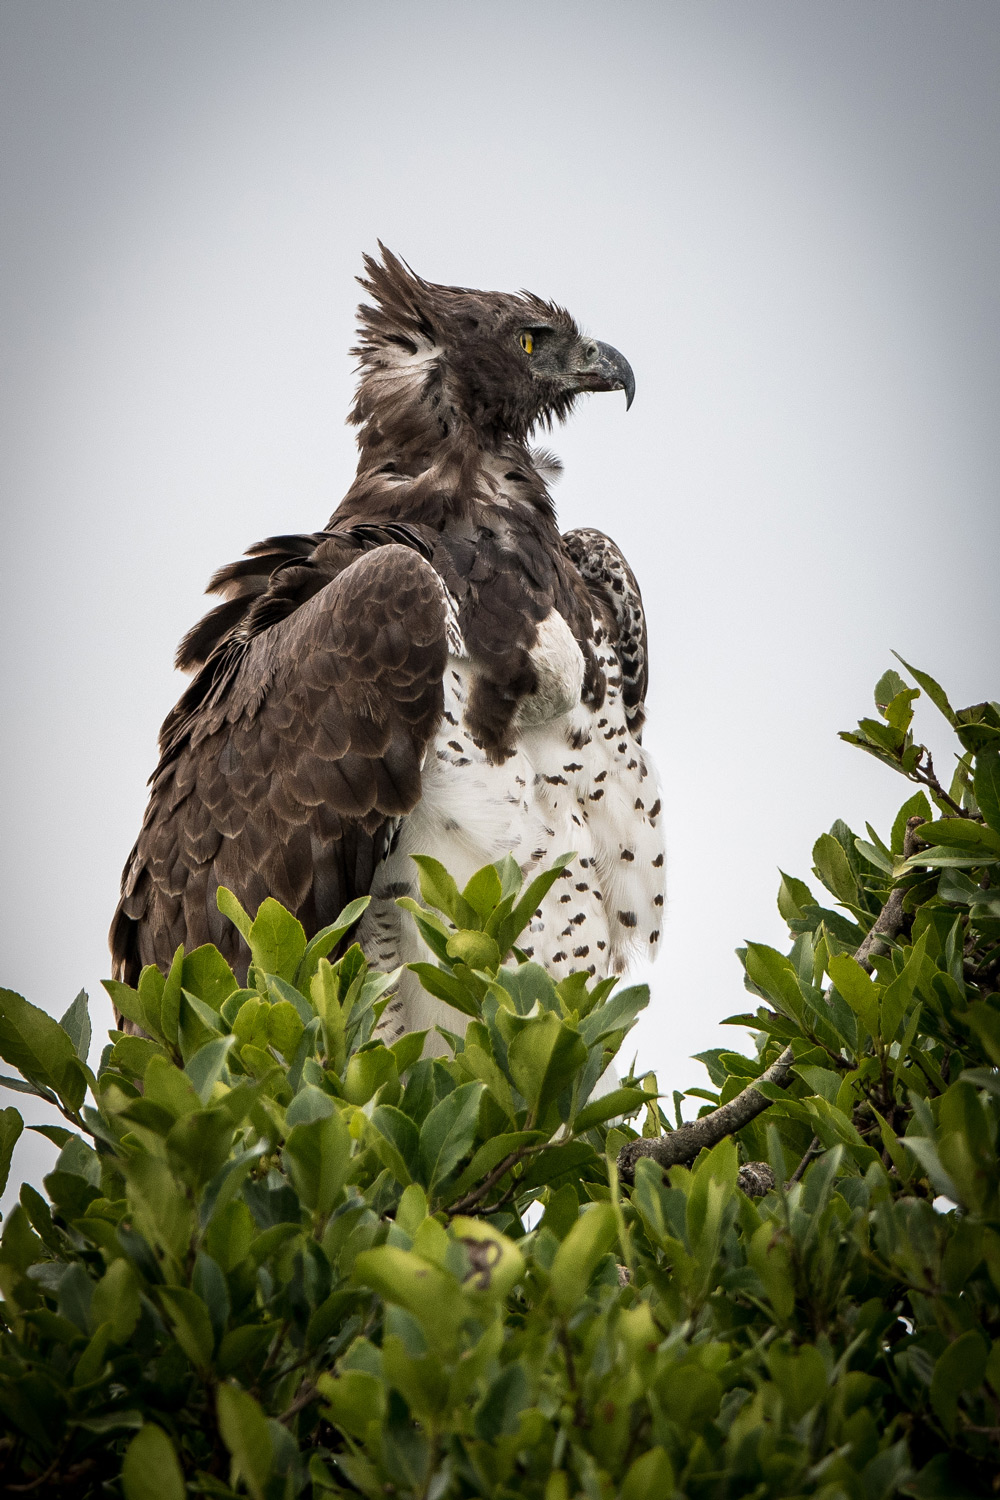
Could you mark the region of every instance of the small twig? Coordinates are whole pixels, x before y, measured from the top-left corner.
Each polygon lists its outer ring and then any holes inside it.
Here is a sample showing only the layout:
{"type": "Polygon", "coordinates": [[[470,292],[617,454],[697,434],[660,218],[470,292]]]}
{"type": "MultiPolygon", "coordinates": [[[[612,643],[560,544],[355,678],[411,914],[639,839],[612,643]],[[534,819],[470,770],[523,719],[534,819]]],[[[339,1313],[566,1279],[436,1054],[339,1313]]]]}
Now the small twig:
{"type": "Polygon", "coordinates": [[[919,764],[912,772],[906,773],[910,780],[926,786],[937,800],[950,808],[957,816],[968,819],[974,818],[972,814],[953,799],[949,793],[945,791],[935,774],[931,752],[924,747],[926,758],[926,770],[919,764]]]}
{"type": "MultiPolygon", "coordinates": [[[[770,1106],[771,1101],[757,1090],[761,1083],[784,1087],[790,1078],[794,1055],[790,1044],[761,1076],[753,1081],[729,1102],[699,1119],[660,1137],[639,1139],[626,1143],[618,1156],[618,1170],[626,1181],[633,1181],[636,1161],[643,1156],[651,1157],[665,1170],[691,1161],[704,1149],[739,1131],[770,1106]]],[[[854,955],[857,961],[870,972],[872,967],[871,957],[887,950],[887,942],[896,936],[903,924],[903,889],[894,887],[873,926],[854,955]]],[[[918,842],[913,831],[925,821],[918,816],[908,819],[903,854],[907,859],[917,852],[918,842]]],[[[808,1161],[804,1158],[797,1171],[804,1171],[808,1161]]]]}
{"type": "Polygon", "coordinates": [[[814,1135],[802,1158],[787,1182],[786,1186],[799,1182],[811,1160],[819,1151],[821,1144],[819,1137],[814,1135]]]}
{"type": "Polygon", "coordinates": [[[312,1382],[306,1382],[302,1387],[296,1397],[285,1411],[278,1417],[278,1421],[283,1424],[287,1424],[302,1410],[319,1397],[320,1393],[312,1382]]]}
{"type": "Polygon", "coordinates": [[[447,1206],[448,1215],[453,1215],[464,1212],[482,1199],[490,1190],[511,1168],[537,1148],[521,1147],[511,1153],[492,1170],[475,1189],[471,1190],[454,1203],[447,1206]]]}
{"type": "MultiPolygon", "coordinates": [[[[887,939],[895,937],[902,927],[903,917],[903,904],[905,893],[903,887],[897,886],[892,889],[879,915],[854,955],[857,962],[870,973],[873,966],[871,959],[888,951],[887,939]]],[[[903,849],[903,857],[906,861],[916,854],[922,841],[916,837],[915,831],[925,820],[917,814],[907,821],[903,849]]]]}

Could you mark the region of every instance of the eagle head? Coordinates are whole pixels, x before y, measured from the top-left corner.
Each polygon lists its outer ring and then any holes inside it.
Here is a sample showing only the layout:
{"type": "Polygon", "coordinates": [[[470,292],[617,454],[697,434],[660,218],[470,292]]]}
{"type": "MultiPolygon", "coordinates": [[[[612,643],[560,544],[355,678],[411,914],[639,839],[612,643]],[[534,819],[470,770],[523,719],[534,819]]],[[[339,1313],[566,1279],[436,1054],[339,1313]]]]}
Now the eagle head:
{"type": "Polygon", "coordinates": [[[447,438],[450,424],[472,429],[480,441],[490,445],[505,439],[524,440],[536,425],[548,426],[567,416],[577,396],[583,392],[624,390],[628,407],[634,396],[634,376],[626,358],[613,347],[581,333],[569,312],[528,292],[509,294],[435,284],[422,279],[380,243],[381,261],[365,255],[365,276],[358,279],[374,303],[359,306],[360,340],[354,351],[361,359],[361,378],[352,420],[362,426],[397,405],[399,417],[411,424],[421,412],[447,438]]]}

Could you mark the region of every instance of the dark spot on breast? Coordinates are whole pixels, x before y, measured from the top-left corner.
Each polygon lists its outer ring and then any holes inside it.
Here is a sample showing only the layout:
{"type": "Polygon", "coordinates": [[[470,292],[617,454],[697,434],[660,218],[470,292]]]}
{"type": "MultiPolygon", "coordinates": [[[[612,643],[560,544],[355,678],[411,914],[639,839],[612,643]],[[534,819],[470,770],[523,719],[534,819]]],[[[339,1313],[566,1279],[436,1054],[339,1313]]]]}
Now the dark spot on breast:
{"type": "Polygon", "coordinates": [[[571,762],[571,763],[564,765],[564,770],[568,773],[578,772],[584,768],[580,763],[571,762]]]}
{"type": "Polygon", "coordinates": [[[452,740],[448,742],[448,747],[460,754],[464,751],[464,745],[460,742],[452,740]]]}
{"type": "Polygon", "coordinates": [[[547,783],[551,785],[567,785],[565,777],[561,775],[551,776],[545,775],[543,779],[547,783]]]}
{"type": "Polygon", "coordinates": [[[580,958],[588,955],[589,951],[589,945],[583,945],[573,949],[573,955],[575,957],[580,958]]]}
{"type": "Polygon", "coordinates": [[[659,868],[663,865],[664,857],[661,852],[652,862],[653,868],[659,868]]]}
{"type": "Polygon", "coordinates": [[[606,947],[606,942],[603,940],[597,940],[596,946],[599,950],[603,951],[606,947]]]}
{"type": "Polygon", "coordinates": [[[658,816],[661,810],[661,800],[658,798],[649,810],[649,814],[650,818],[658,816]]]}
{"type": "Polygon", "coordinates": [[[618,918],[621,924],[627,928],[634,928],[637,924],[636,912],[630,910],[628,911],[618,911],[618,918]]]}
{"type": "Polygon", "coordinates": [[[553,955],[552,959],[552,963],[557,963],[565,961],[567,956],[566,953],[561,950],[553,955]]]}
{"type": "Polygon", "coordinates": [[[568,892],[559,897],[560,904],[563,904],[571,902],[573,898],[571,893],[568,892]]]}
{"type": "MultiPolygon", "coordinates": [[[[579,892],[585,892],[589,890],[589,885],[585,882],[575,884],[575,889],[579,892]]],[[[569,899],[568,897],[564,899],[569,899]]]]}
{"type": "Polygon", "coordinates": [[[654,898],[654,905],[658,907],[662,907],[664,902],[664,898],[662,893],[658,893],[654,898]]]}
{"type": "Polygon", "coordinates": [[[621,860],[627,862],[633,862],[635,857],[633,851],[629,849],[623,849],[620,856],[621,860]]]}
{"type": "Polygon", "coordinates": [[[597,801],[603,797],[604,793],[603,788],[597,788],[599,789],[590,794],[590,800],[597,801]]]}
{"type": "Polygon", "coordinates": [[[606,778],[608,773],[607,770],[603,770],[594,777],[595,782],[599,783],[603,782],[606,778]]]}
{"type": "Polygon", "coordinates": [[[586,920],[586,914],[581,912],[575,915],[571,920],[572,925],[579,925],[586,920]]]}
{"type": "Polygon", "coordinates": [[[660,939],[660,933],[658,929],[651,932],[649,942],[654,945],[660,939]]]}

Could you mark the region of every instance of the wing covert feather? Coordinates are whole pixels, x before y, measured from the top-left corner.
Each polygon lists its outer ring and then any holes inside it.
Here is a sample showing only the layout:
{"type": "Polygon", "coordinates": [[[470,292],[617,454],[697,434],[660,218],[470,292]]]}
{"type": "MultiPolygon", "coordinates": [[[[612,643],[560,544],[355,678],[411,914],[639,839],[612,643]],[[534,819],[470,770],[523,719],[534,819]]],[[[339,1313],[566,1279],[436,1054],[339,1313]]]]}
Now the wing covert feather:
{"type": "Polygon", "coordinates": [[[252,914],[266,894],[278,898],[312,931],[331,919],[348,900],[367,891],[395,819],[409,812],[419,799],[422,757],[442,715],[447,607],[444,588],[434,568],[412,549],[394,543],[365,553],[292,612],[241,645],[241,658],[174,734],[155,774],[145,823],[127,867],[111,935],[116,974],[133,983],[144,963],[168,964],[178,943],[216,942],[240,973],[248,961],[246,946],[216,909],[217,886],[231,887],[252,914]]]}

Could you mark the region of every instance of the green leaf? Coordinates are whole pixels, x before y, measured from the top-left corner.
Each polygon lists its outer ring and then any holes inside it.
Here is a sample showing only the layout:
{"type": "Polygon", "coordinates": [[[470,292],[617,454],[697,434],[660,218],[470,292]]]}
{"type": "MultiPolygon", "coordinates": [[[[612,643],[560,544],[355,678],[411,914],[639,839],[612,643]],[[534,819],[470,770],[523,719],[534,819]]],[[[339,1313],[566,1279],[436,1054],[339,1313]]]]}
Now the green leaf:
{"type": "Polygon", "coordinates": [[[584,1210],[561,1244],[552,1263],[550,1287],[554,1303],[559,1311],[565,1315],[573,1311],[585,1295],[597,1265],[617,1239],[617,1222],[613,1204],[601,1202],[592,1204],[584,1210]]]}
{"type": "Polygon", "coordinates": [[[620,1492],[620,1500],[663,1500],[674,1493],[675,1487],[675,1476],[669,1457],[664,1448],[658,1446],[650,1448],[633,1462],[624,1476],[620,1492]]]}
{"type": "Polygon", "coordinates": [[[851,905],[857,901],[857,885],[845,850],[833,835],[828,833],[820,836],[813,848],[814,871],[824,885],[842,904],[851,905]]]}
{"type": "Polygon", "coordinates": [[[403,1307],[416,1317],[432,1347],[446,1347],[454,1345],[460,1324],[467,1311],[456,1278],[417,1254],[395,1246],[384,1245],[359,1253],[354,1262],[353,1280],[371,1287],[386,1300],[403,1307]]]}
{"type": "Polygon", "coordinates": [[[9,1107],[0,1110],[0,1194],[6,1187],[14,1148],[24,1128],[23,1121],[17,1109],[9,1107]]]}
{"type": "Polygon", "coordinates": [[[894,669],[888,669],[882,676],[877,683],[874,690],[874,700],[877,708],[881,711],[895,699],[899,694],[908,691],[906,683],[894,669]]]}
{"type": "Polygon", "coordinates": [[[385,1422],[386,1390],[382,1381],[364,1370],[345,1370],[336,1377],[326,1373],[319,1375],[316,1385],[328,1404],[324,1414],[336,1427],[360,1440],[365,1440],[373,1427],[377,1433],[385,1422]]]}
{"type": "Polygon", "coordinates": [[[974,794],[980,810],[988,825],[995,833],[1000,834],[1000,747],[991,746],[981,750],[976,759],[974,778],[974,794]]]}
{"type": "Polygon", "coordinates": [[[178,1040],[184,954],[183,946],[179,945],[174,955],[160,998],[160,1029],[167,1042],[176,1047],[178,1040]]]}
{"type": "Polygon", "coordinates": [[[216,895],[216,900],[219,911],[231,921],[248,944],[252,925],[250,917],[232,891],[223,886],[219,886],[216,895]]]}
{"type": "Polygon", "coordinates": [[[269,1044],[290,1061],[294,1056],[304,1030],[303,1023],[294,1004],[287,1000],[283,1000],[273,1006],[267,1016],[267,1036],[269,1044]]]}
{"type": "Polygon", "coordinates": [[[482,932],[469,929],[460,929],[448,939],[446,951],[450,958],[466,964],[469,968],[483,970],[495,973],[500,965],[500,951],[493,938],[482,932]]]}
{"type": "Polygon", "coordinates": [[[500,902],[504,894],[499,873],[495,865],[490,864],[482,868],[474,874],[467,884],[463,892],[463,899],[470,905],[480,918],[485,920],[500,902]]]}
{"type": "Polygon", "coordinates": [[[418,1157],[419,1145],[419,1133],[417,1124],[400,1110],[392,1106],[380,1105],[375,1108],[371,1117],[371,1143],[383,1164],[404,1187],[411,1185],[418,1157]]]}
{"type": "MultiPolygon", "coordinates": [[[[1000,855],[1000,834],[989,827],[966,818],[946,818],[919,826],[915,832],[925,843],[946,848],[967,851],[974,855],[982,851],[994,856],[1000,855]]],[[[918,854],[910,863],[919,864],[924,855],[918,854]]]]}
{"type": "Polygon", "coordinates": [[[452,1172],[461,1159],[471,1148],[475,1137],[480,1099],[485,1086],[477,1081],[460,1085],[430,1110],[420,1128],[419,1157],[424,1180],[430,1192],[452,1172]]]}
{"type": "Polygon", "coordinates": [[[902,664],[952,726],[957,723],[957,718],[949,703],[946,695],[935,679],[911,666],[898,652],[891,652],[902,664]]]}
{"type": "Polygon", "coordinates": [[[533,918],[544,897],[563,873],[575,856],[571,852],[557,857],[550,868],[533,879],[526,888],[509,915],[499,926],[494,935],[501,953],[504,957],[520,934],[533,918]]]}
{"type": "Polygon", "coordinates": [[[748,942],[746,952],[746,970],[751,981],[783,1014],[801,1022],[803,1011],[803,998],[793,966],[790,960],[767,945],[748,942]]]}
{"type": "Polygon", "coordinates": [[[531,1017],[511,1042],[508,1051],[509,1070],[515,1084],[532,1112],[537,1113],[541,1106],[555,1100],[588,1060],[587,1044],[580,1032],[572,1029],[551,1012],[546,1012],[539,1017],[531,1017]]]}
{"type": "Polygon", "coordinates": [[[324,927],[309,940],[304,951],[294,978],[295,986],[305,992],[313,976],[318,970],[320,959],[327,957],[358,921],[370,903],[371,897],[367,895],[358,898],[348,904],[342,911],[335,922],[324,927]]]}
{"type": "Polygon", "coordinates": [[[210,1041],[201,1047],[185,1066],[184,1072],[195,1090],[201,1103],[207,1104],[216,1083],[222,1075],[230,1049],[236,1041],[235,1035],[231,1034],[210,1041]]]}
{"type": "Polygon", "coordinates": [[[92,1031],[89,1013],[87,992],[81,989],[67,1010],[61,1018],[59,1023],[69,1036],[81,1061],[87,1062],[91,1043],[92,1031]]]}
{"type": "Polygon", "coordinates": [[[219,1386],[216,1399],[219,1430],[254,1500],[265,1500],[265,1488],[273,1464],[273,1444],[266,1417],[258,1403],[250,1394],[234,1384],[227,1383],[219,1386]]]}
{"type": "Polygon", "coordinates": [[[879,999],[881,990],[854,958],[846,954],[830,955],[827,964],[827,969],[839,993],[862,1022],[870,1034],[874,1037],[880,1036],[879,1021],[879,999]]]}
{"type": "Polygon", "coordinates": [[[274,898],[268,896],[261,904],[249,930],[248,939],[255,967],[263,974],[274,974],[292,983],[306,948],[306,935],[301,923],[274,898]]]}
{"type": "Polygon", "coordinates": [[[129,1261],[122,1257],[112,1261],[106,1273],[94,1288],[90,1310],[91,1325],[96,1328],[107,1322],[111,1325],[114,1342],[125,1345],[130,1338],[140,1315],[141,1307],[136,1275],[129,1261]]]}
{"type": "Polygon", "coordinates": [[[205,1372],[210,1368],[214,1345],[214,1334],[208,1310],[201,1298],[187,1288],[172,1286],[159,1287],[159,1296],[177,1341],[199,1371],[205,1372]]]}
{"type": "Polygon", "coordinates": [[[585,1105],[577,1114],[573,1123],[574,1132],[582,1132],[615,1116],[626,1116],[634,1113],[652,1097],[639,1088],[621,1087],[607,1093],[585,1105]]]}
{"type": "Polygon", "coordinates": [[[163,1039],[164,1034],[161,1023],[161,1005],[165,982],[164,976],[155,965],[146,965],[141,972],[138,984],[138,991],[143,1017],[142,1024],[145,1030],[158,1039],[163,1039]]]}
{"type": "Polygon", "coordinates": [[[215,1012],[219,1012],[228,996],[240,987],[229,965],[214,945],[206,944],[193,950],[184,956],[182,971],[182,987],[215,1012]]]}
{"type": "Polygon", "coordinates": [[[201,1190],[229,1158],[233,1140],[233,1125],[228,1111],[221,1107],[187,1114],[173,1125],[166,1137],[166,1145],[169,1161],[175,1172],[196,1190],[201,1190]]]}
{"type": "Polygon", "coordinates": [[[351,1164],[351,1143],[346,1122],[338,1109],[329,1115],[307,1123],[295,1125],[289,1133],[283,1149],[283,1159],[291,1182],[308,1209],[322,1216],[329,1214],[346,1180],[351,1164]]]}
{"type": "Polygon", "coordinates": [[[475,928],[477,912],[460,894],[455,880],[438,860],[424,855],[412,855],[413,861],[418,866],[421,898],[426,905],[442,911],[460,928],[475,928]]]}
{"type": "Polygon", "coordinates": [[[777,903],[780,915],[787,923],[802,918],[802,907],[814,903],[814,898],[808,886],[800,880],[787,874],[783,871],[779,871],[781,878],[777,903]]]}
{"type": "Polygon", "coordinates": [[[479,1005],[471,991],[460,979],[444,970],[425,962],[413,962],[406,967],[417,976],[421,985],[426,991],[464,1014],[471,1016],[479,1016],[479,1005]]]}
{"type": "Polygon", "coordinates": [[[357,1052],[350,1058],[344,1078],[344,1096],[352,1105],[361,1106],[367,1103],[384,1083],[396,1075],[396,1061],[393,1053],[380,1042],[362,1051],[357,1052]]]}
{"type": "Polygon", "coordinates": [[[420,1059],[427,1034],[426,1030],[406,1033],[388,1048],[395,1059],[398,1073],[401,1076],[420,1059]]]}
{"type": "Polygon", "coordinates": [[[102,980],[101,982],[118,1013],[137,1026],[144,1027],[147,1022],[138,991],[129,986],[114,980],[102,980]]]}
{"type": "Polygon", "coordinates": [[[964,1392],[977,1390],[984,1378],[989,1350],[987,1343],[978,1330],[970,1329],[951,1342],[938,1359],[935,1365],[930,1387],[931,1404],[948,1433],[955,1432],[959,1396],[964,1392]]]}
{"type": "Polygon", "coordinates": [[[79,1091],[79,1061],[74,1044],[67,1032],[47,1013],[9,989],[0,989],[0,1056],[28,1079],[49,1087],[74,1109],[83,1101],[79,1091]]]}
{"type": "Polygon", "coordinates": [[[185,1500],[186,1488],[181,1468],[172,1442],[163,1429],[153,1423],[146,1423],[129,1443],[122,1463],[121,1476],[125,1500],[185,1500]]]}

